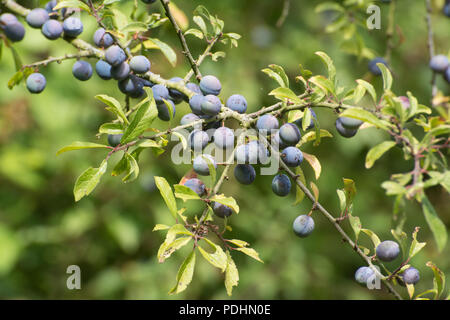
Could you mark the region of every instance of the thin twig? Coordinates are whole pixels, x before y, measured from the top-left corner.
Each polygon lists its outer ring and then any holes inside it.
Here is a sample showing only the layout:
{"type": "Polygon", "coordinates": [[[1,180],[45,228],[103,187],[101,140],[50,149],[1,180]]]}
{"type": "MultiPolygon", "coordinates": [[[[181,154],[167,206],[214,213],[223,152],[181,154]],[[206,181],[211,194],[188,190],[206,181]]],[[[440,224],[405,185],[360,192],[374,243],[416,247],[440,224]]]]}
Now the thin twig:
{"type": "Polygon", "coordinates": [[[191,66],[192,69],[195,74],[197,79],[200,80],[201,78],[201,74],[199,69],[190,51],[185,38],[182,31],[179,27],[176,21],[171,12],[169,5],[170,1],[168,0],[161,0],[161,2],[165,10],[166,14],[173,26],[175,30],[183,48],[183,53],[186,57],[191,66]]]}
{"type": "Polygon", "coordinates": [[[284,23],[289,13],[290,4],[290,0],[284,0],[283,7],[281,15],[276,23],[276,27],[280,28],[284,23]]]}
{"type": "MultiPolygon", "coordinates": [[[[431,1],[429,0],[425,0],[426,6],[426,19],[428,34],[428,39],[427,44],[429,52],[430,58],[430,59],[434,57],[435,54],[434,37],[432,26],[432,18],[431,20],[432,10],[431,1]]],[[[431,79],[432,90],[432,94],[431,105],[434,106],[433,102],[434,98],[437,94],[436,75],[436,74],[433,70],[432,81],[431,79]]]]}
{"type": "MultiPolygon", "coordinates": [[[[219,34],[219,35],[211,40],[208,45],[205,49],[204,51],[198,58],[195,62],[198,68],[199,67],[207,56],[211,53],[210,52],[215,44],[219,41],[222,36],[222,34],[219,34]]],[[[194,75],[194,72],[192,68],[191,68],[184,78],[184,81],[187,82],[191,79],[190,78],[194,75]]]]}

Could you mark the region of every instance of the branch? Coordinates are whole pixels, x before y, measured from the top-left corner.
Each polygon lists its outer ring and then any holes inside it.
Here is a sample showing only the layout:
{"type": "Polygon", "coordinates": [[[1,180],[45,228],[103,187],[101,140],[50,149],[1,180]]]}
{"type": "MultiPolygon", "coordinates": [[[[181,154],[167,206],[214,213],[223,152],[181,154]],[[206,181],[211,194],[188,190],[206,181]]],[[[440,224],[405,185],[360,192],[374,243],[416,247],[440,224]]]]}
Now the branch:
{"type": "Polygon", "coordinates": [[[276,23],[276,27],[280,28],[282,26],[286,19],[288,15],[289,11],[290,4],[290,0],[284,0],[283,6],[282,13],[281,15],[276,23]]]}
{"type": "Polygon", "coordinates": [[[31,64],[25,65],[22,66],[22,69],[27,68],[32,68],[40,66],[46,66],[51,63],[55,62],[59,64],[60,63],[65,60],[74,59],[79,59],[83,57],[96,57],[94,56],[96,55],[89,51],[80,51],[79,53],[75,54],[67,54],[63,56],[59,57],[50,57],[44,60],[36,62],[31,64]]]}
{"type": "MultiPolygon", "coordinates": [[[[435,54],[434,39],[433,31],[432,26],[432,21],[431,16],[432,12],[432,8],[430,0],[425,0],[427,13],[426,14],[426,20],[428,33],[428,37],[427,46],[429,51],[430,59],[434,57],[435,54]]],[[[436,78],[436,74],[433,70],[432,81],[431,79],[432,91],[432,98],[431,105],[434,106],[433,102],[434,98],[437,94],[436,78]]]]}
{"type": "MultiPolygon", "coordinates": [[[[219,35],[211,40],[208,45],[205,49],[205,50],[198,58],[195,62],[196,66],[199,67],[207,56],[208,56],[213,47],[219,40],[222,36],[222,34],[219,34],[219,35]]],[[[190,69],[190,70],[186,75],[184,78],[184,81],[187,82],[191,79],[190,78],[194,75],[194,73],[193,69],[190,69]]]]}
{"type": "Polygon", "coordinates": [[[186,57],[190,64],[192,69],[195,74],[197,79],[200,80],[201,78],[201,74],[197,64],[196,63],[189,49],[182,31],[179,27],[172,14],[169,5],[170,1],[168,0],[161,0],[161,2],[165,10],[166,14],[173,26],[177,34],[183,48],[183,53],[186,57]]]}
{"type": "Polygon", "coordinates": [[[269,144],[273,153],[278,157],[281,166],[296,183],[299,187],[304,193],[312,202],[317,210],[321,212],[329,221],[341,235],[346,243],[348,243],[351,248],[365,261],[383,282],[391,294],[392,293],[398,300],[402,300],[402,298],[389,282],[386,277],[377,270],[372,263],[371,258],[364,254],[364,252],[356,245],[342,228],[333,216],[316,200],[314,196],[304,184],[300,181],[298,177],[281,159],[279,152],[270,144],[269,144]]]}

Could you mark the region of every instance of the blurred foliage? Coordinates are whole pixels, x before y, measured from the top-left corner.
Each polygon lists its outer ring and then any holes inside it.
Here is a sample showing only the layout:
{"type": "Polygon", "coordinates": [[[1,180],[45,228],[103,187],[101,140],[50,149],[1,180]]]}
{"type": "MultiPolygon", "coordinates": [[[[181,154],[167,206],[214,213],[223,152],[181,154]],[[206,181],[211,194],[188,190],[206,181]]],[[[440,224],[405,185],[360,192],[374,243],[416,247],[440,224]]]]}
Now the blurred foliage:
{"type": "MultiPolygon", "coordinates": [[[[165,176],[170,183],[176,183],[190,169],[188,165],[169,166],[169,151],[156,159],[149,151],[141,155],[141,176],[125,188],[119,180],[107,175],[92,195],[75,204],[72,193],[74,181],[85,168],[101,162],[103,151],[80,152],[55,156],[57,149],[76,140],[95,141],[98,125],[110,119],[102,104],[93,98],[98,92],[124,99],[114,84],[103,81],[95,76],[86,83],[75,80],[71,73],[72,63],[53,64],[41,70],[48,80],[44,94],[30,96],[23,83],[10,92],[6,84],[14,72],[14,63],[9,51],[3,50],[0,69],[0,298],[193,299],[227,299],[220,274],[203,260],[198,261],[195,280],[184,293],[168,297],[167,292],[174,284],[174,274],[188,249],[184,248],[163,264],[157,263],[156,252],[163,239],[162,234],[151,232],[155,224],[169,222],[171,218],[154,183],[153,176],[165,176]],[[66,288],[66,268],[73,264],[81,266],[83,289],[71,291],[66,288]]],[[[309,200],[294,208],[294,197],[280,198],[273,195],[270,187],[271,177],[259,175],[252,186],[243,186],[234,182],[224,183],[223,192],[238,199],[242,213],[230,220],[234,235],[249,242],[260,254],[265,263],[261,264],[246,256],[237,254],[233,256],[240,270],[240,283],[233,293],[235,299],[343,299],[391,298],[385,291],[370,291],[354,283],[353,274],[363,261],[341,242],[338,235],[325,219],[317,216],[315,234],[307,239],[298,239],[290,228],[295,217],[310,210],[309,200]]],[[[188,18],[197,5],[204,3],[212,13],[219,13],[226,23],[226,31],[242,34],[238,49],[220,44],[218,48],[228,55],[217,64],[207,60],[201,67],[202,73],[218,75],[223,83],[223,97],[240,92],[247,97],[250,112],[275,102],[268,94],[274,83],[260,71],[271,63],[282,65],[293,80],[301,64],[314,72],[324,72],[322,62],[313,52],[324,51],[336,61],[340,83],[350,84],[357,78],[370,79],[380,89],[382,79],[371,79],[367,72],[367,60],[357,59],[342,50],[339,40],[324,32],[331,19],[330,13],[315,14],[314,7],[323,1],[291,1],[289,14],[280,29],[275,26],[282,12],[282,1],[254,0],[198,1],[175,1],[188,18]]],[[[369,227],[385,239],[392,239],[390,232],[393,201],[379,185],[393,173],[410,169],[398,150],[393,150],[378,161],[370,171],[364,168],[365,155],[370,148],[382,141],[381,132],[363,129],[354,139],[324,139],[314,153],[321,161],[324,172],[317,184],[321,192],[320,201],[333,212],[338,212],[339,204],[335,190],[342,187],[341,176],[355,180],[359,192],[354,202],[354,213],[369,227]]],[[[423,1],[397,1],[396,22],[402,33],[402,44],[393,50],[391,63],[395,78],[394,89],[398,94],[412,91],[421,103],[428,104],[431,97],[429,59],[426,45],[425,6],[423,1]]],[[[421,273],[421,282],[416,286],[419,293],[431,286],[433,273],[424,263],[431,260],[448,275],[450,270],[449,246],[439,255],[418,203],[408,203],[405,230],[410,235],[416,226],[423,226],[419,237],[429,243],[415,259],[414,265],[421,273]]],[[[39,30],[28,28],[25,40],[14,45],[25,64],[75,50],[63,41],[46,41],[39,30]]],[[[159,51],[150,56],[153,71],[167,77],[184,75],[189,68],[169,23],[154,31],[154,36],[163,39],[177,50],[178,62],[174,69],[159,51]]],[[[382,30],[363,31],[364,43],[380,56],[385,52],[387,5],[382,5],[382,30]]],[[[448,29],[450,21],[437,10],[433,16],[437,52],[446,53],[449,47],[448,29]]],[[[440,186],[428,190],[427,194],[445,224],[450,225],[449,196],[440,186]]],[[[316,110],[321,126],[333,132],[335,116],[328,110],[316,110]]],[[[81,38],[90,42],[95,28],[95,19],[82,16],[85,28],[81,38]]],[[[187,36],[195,57],[202,52],[201,40],[187,36]]],[[[183,102],[177,113],[177,121],[189,108],[183,102]]],[[[438,85],[448,96],[449,86],[439,78],[438,85]]],[[[23,6],[34,7],[37,1],[19,1],[23,6]]],[[[148,7],[158,13],[162,8],[157,4],[148,7]]],[[[309,180],[314,174],[309,167],[305,172],[309,180]]],[[[139,10],[146,8],[139,2],[139,10]]],[[[158,121],[161,128],[167,125],[158,121]]]]}

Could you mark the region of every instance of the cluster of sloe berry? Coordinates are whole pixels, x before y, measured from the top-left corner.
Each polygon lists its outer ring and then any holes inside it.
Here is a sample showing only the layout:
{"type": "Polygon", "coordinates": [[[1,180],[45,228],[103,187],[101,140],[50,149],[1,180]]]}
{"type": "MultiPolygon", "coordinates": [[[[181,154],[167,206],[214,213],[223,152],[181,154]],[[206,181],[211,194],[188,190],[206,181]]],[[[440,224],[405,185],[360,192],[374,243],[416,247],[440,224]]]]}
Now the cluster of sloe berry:
{"type": "MultiPolygon", "coordinates": [[[[400,248],[397,242],[389,240],[380,243],[376,248],[376,255],[377,259],[383,262],[390,262],[395,260],[399,256],[400,252],[400,248]]],[[[420,273],[415,267],[409,267],[402,271],[399,278],[399,282],[403,285],[408,284],[416,284],[420,279],[420,273]]],[[[361,284],[366,285],[374,280],[375,275],[375,271],[370,267],[362,266],[355,271],[355,280],[361,284]]]]}

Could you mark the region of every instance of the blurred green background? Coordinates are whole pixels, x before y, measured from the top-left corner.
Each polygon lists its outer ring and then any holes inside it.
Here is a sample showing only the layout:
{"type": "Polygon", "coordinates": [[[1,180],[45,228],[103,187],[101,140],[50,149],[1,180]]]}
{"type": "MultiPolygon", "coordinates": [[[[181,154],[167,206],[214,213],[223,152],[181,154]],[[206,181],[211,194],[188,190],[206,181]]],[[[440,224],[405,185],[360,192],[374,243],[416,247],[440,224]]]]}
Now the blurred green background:
{"type": "MultiPolygon", "coordinates": [[[[81,151],[55,156],[56,150],[76,140],[97,142],[96,134],[100,124],[111,120],[111,116],[93,96],[102,93],[124,100],[115,83],[102,81],[95,75],[87,82],[76,81],[71,74],[72,60],[40,69],[47,79],[47,89],[41,95],[30,95],[23,84],[9,91],[6,84],[15,71],[11,53],[4,47],[0,67],[0,298],[55,299],[227,299],[222,274],[202,259],[198,259],[193,281],[186,291],[176,296],[166,295],[173,285],[178,267],[189,249],[185,248],[162,264],[157,263],[156,252],[164,237],[164,232],[151,232],[156,223],[171,223],[171,217],[153,182],[153,175],[162,175],[175,184],[191,167],[187,165],[170,166],[170,151],[157,158],[149,151],[141,155],[141,175],[137,181],[124,186],[120,179],[106,174],[93,194],[76,204],[71,191],[77,176],[89,166],[97,166],[106,155],[102,150],[81,151]],[[82,290],[68,290],[66,268],[70,265],[80,265],[82,290]]],[[[352,276],[363,261],[341,239],[336,231],[319,213],[315,214],[316,230],[308,239],[298,239],[290,229],[294,218],[309,211],[311,203],[305,199],[299,206],[292,206],[296,196],[280,198],[271,193],[271,176],[258,176],[253,186],[242,186],[232,179],[224,184],[223,192],[236,198],[241,208],[240,214],[229,219],[234,231],[227,237],[246,240],[259,252],[264,264],[238,253],[233,255],[240,272],[239,286],[234,289],[232,299],[391,299],[385,291],[370,291],[356,284],[352,276]]],[[[380,89],[380,79],[371,79],[367,74],[367,60],[358,60],[340,49],[340,36],[326,35],[324,29],[331,16],[314,13],[314,7],[323,1],[292,1],[288,17],[280,29],[274,26],[281,13],[282,1],[256,0],[195,1],[174,1],[189,18],[196,6],[202,4],[225,21],[225,31],[242,34],[238,49],[231,49],[221,44],[216,48],[227,52],[227,58],[214,63],[207,59],[201,69],[202,73],[218,75],[223,85],[222,99],[236,92],[247,96],[250,112],[276,102],[267,94],[276,84],[259,70],[272,63],[282,65],[290,77],[293,89],[300,93],[302,88],[294,79],[301,64],[316,73],[324,73],[325,69],[314,51],[326,51],[336,63],[340,82],[351,86],[358,77],[370,80],[380,89]]],[[[323,139],[319,147],[308,146],[304,151],[317,155],[324,171],[318,182],[321,203],[332,212],[338,212],[337,188],[342,188],[342,177],[354,179],[358,190],[353,212],[360,217],[364,226],[375,231],[384,239],[393,239],[390,233],[393,198],[386,196],[380,184],[394,173],[411,170],[412,164],[403,160],[400,150],[391,150],[369,170],[364,169],[365,155],[370,148],[386,138],[375,129],[366,129],[351,139],[323,139]]],[[[426,42],[425,9],[423,1],[398,1],[396,21],[403,35],[403,43],[393,51],[394,92],[402,96],[409,90],[424,104],[429,104],[431,89],[426,42]]],[[[425,249],[414,258],[413,265],[420,270],[422,279],[417,286],[417,293],[432,287],[432,271],[424,265],[431,260],[447,274],[450,270],[449,245],[439,254],[419,206],[415,203],[408,203],[405,230],[410,236],[415,226],[422,226],[418,239],[429,242],[425,249]]],[[[25,40],[14,45],[25,64],[74,51],[73,47],[61,40],[47,41],[38,30],[27,28],[25,40]]],[[[153,30],[151,36],[160,38],[177,50],[178,66],[173,69],[159,51],[149,54],[153,71],[165,77],[184,76],[189,69],[171,25],[153,30]]],[[[448,53],[450,19],[437,12],[433,15],[437,52],[448,53]]],[[[382,6],[382,30],[362,31],[366,44],[379,55],[384,55],[387,6],[382,6]]],[[[449,197],[441,187],[428,190],[428,194],[443,221],[450,226],[449,197]]],[[[335,116],[329,110],[315,110],[322,126],[335,134],[334,125],[335,116]]],[[[81,38],[90,42],[95,28],[95,19],[83,14],[85,29],[81,38]]],[[[200,39],[188,37],[194,56],[202,52],[204,45],[200,39]]],[[[189,110],[186,103],[177,106],[177,121],[189,110]]],[[[315,180],[311,168],[303,165],[308,180],[315,180]]],[[[438,85],[448,96],[449,86],[439,79],[438,85]]],[[[188,215],[194,215],[200,208],[190,206],[188,215]]],[[[19,1],[25,6],[34,7],[36,2],[19,1]]],[[[150,6],[153,12],[161,11],[160,4],[150,6]]],[[[158,129],[168,125],[157,120],[158,129]]],[[[351,234],[347,221],[343,227],[351,234]]],[[[139,1],[140,11],[146,8],[139,1]]]]}

